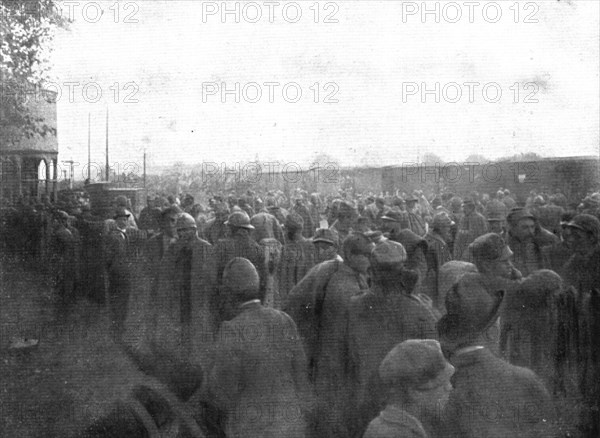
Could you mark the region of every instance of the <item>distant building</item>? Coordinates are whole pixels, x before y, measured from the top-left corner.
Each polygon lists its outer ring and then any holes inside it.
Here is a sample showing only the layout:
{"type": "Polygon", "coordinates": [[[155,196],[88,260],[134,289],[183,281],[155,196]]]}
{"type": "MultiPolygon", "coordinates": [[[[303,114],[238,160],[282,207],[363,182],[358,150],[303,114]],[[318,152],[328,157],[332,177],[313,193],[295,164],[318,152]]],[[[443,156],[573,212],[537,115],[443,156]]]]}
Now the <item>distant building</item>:
{"type": "Polygon", "coordinates": [[[45,136],[34,134],[29,136],[19,130],[16,125],[14,115],[7,106],[5,101],[1,101],[0,114],[0,194],[2,198],[14,202],[21,198],[40,198],[42,194],[47,194],[52,199],[56,199],[58,145],[56,133],[57,119],[56,93],[49,91],[43,91],[27,95],[25,105],[31,117],[42,125],[46,125],[49,129],[45,136]]]}

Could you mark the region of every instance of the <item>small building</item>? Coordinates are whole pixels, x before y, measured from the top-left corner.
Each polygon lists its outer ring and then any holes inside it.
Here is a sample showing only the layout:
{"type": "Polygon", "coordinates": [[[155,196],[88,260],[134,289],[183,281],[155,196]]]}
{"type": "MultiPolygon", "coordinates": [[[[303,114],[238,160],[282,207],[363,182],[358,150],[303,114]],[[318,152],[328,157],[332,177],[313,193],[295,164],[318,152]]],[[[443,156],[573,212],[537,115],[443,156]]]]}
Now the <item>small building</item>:
{"type": "Polygon", "coordinates": [[[21,198],[40,198],[43,194],[48,195],[50,199],[56,199],[58,145],[56,131],[57,124],[56,93],[49,91],[22,93],[25,99],[25,106],[29,111],[29,116],[45,127],[45,135],[23,132],[18,128],[17,117],[4,100],[0,108],[0,198],[15,202],[21,198]]]}
{"type": "Polygon", "coordinates": [[[142,188],[120,186],[119,184],[110,182],[100,182],[98,183],[88,184],[83,188],[89,195],[91,211],[96,215],[105,218],[111,218],[115,211],[114,205],[115,201],[118,196],[125,196],[129,201],[131,205],[131,212],[138,216],[141,210],[145,206],[144,201],[145,190],[142,188]]]}

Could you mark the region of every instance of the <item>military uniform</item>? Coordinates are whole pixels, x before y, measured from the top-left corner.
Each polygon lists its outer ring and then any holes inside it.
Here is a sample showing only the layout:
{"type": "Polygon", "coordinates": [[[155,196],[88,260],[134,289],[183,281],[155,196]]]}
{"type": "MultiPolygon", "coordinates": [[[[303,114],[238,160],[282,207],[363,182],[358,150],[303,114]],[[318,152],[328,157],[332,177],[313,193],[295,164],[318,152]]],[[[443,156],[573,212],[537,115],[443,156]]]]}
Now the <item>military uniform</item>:
{"type": "Polygon", "coordinates": [[[304,352],[294,323],[288,315],[280,311],[262,306],[256,299],[242,305],[238,315],[230,321],[224,322],[217,336],[216,355],[209,377],[209,390],[216,405],[226,413],[225,430],[226,436],[232,438],[303,438],[307,436],[306,412],[310,402],[304,352]]]}

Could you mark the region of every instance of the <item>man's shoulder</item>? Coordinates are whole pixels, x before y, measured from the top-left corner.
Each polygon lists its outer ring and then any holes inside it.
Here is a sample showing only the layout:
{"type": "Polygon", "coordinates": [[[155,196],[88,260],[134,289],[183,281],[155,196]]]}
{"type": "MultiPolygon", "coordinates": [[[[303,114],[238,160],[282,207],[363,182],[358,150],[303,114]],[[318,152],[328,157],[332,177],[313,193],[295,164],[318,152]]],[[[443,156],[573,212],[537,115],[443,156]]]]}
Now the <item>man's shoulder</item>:
{"type": "Polygon", "coordinates": [[[349,313],[355,318],[362,318],[372,313],[381,307],[381,301],[379,297],[370,289],[363,291],[358,294],[351,297],[348,305],[349,313]]]}
{"type": "Polygon", "coordinates": [[[356,278],[356,273],[348,265],[343,262],[340,262],[336,260],[328,261],[330,263],[326,266],[331,269],[330,277],[328,283],[328,287],[338,287],[344,285],[357,283],[356,278]]]}
{"type": "Polygon", "coordinates": [[[204,249],[210,250],[214,247],[207,241],[199,237],[196,237],[194,240],[194,245],[197,247],[195,248],[204,249]]]}
{"type": "Polygon", "coordinates": [[[164,239],[164,233],[162,232],[160,232],[156,234],[147,239],[148,244],[156,244],[162,242],[163,237],[164,239]]]}

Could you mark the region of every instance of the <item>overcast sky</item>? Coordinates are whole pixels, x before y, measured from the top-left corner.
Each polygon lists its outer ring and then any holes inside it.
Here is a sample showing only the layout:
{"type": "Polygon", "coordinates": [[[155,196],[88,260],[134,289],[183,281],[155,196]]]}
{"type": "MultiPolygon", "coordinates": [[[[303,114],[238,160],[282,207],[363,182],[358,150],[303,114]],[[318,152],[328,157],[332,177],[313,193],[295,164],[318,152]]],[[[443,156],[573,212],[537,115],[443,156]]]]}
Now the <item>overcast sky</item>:
{"type": "Polygon", "coordinates": [[[240,7],[240,24],[234,14],[221,17],[221,2],[159,1],[120,2],[118,18],[114,1],[100,2],[105,13],[96,21],[96,7],[82,1],[71,10],[73,21],[69,31],[60,30],[56,38],[52,72],[62,92],[58,105],[58,135],[61,158],[87,162],[87,113],[92,115],[92,161],[104,163],[104,120],[107,107],[110,112],[111,162],[140,162],[144,147],[148,152],[150,164],[251,161],[255,159],[304,162],[320,151],[337,158],[341,164],[394,164],[413,161],[430,151],[447,160],[461,161],[474,152],[492,158],[531,151],[550,156],[598,155],[599,142],[599,2],[574,0],[526,2],[499,2],[502,16],[494,23],[498,9],[484,1],[472,10],[462,2],[427,2],[429,8],[440,7],[439,24],[434,14],[421,17],[421,2],[377,1],[298,2],[303,17],[293,24],[298,8],[282,0],[270,16],[270,6],[264,3],[228,2],[230,8],[240,7]],[[79,85],[71,102],[66,82],[89,83],[87,100],[94,100],[98,88],[103,95],[97,103],[86,102],[79,85]],[[240,83],[240,103],[233,93],[222,103],[221,84],[232,90],[240,83]],[[421,95],[422,86],[434,90],[439,83],[439,104],[435,94],[421,95]],[[257,98],[257,88],[249,83],[259,83],[262,96],[257,103],[246,102],[257,98]],[[298,86],[303,93],[300,101],[293,103],[298,86]],[[253,24],[258,11],[263,17],[253,24]]]}

